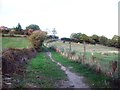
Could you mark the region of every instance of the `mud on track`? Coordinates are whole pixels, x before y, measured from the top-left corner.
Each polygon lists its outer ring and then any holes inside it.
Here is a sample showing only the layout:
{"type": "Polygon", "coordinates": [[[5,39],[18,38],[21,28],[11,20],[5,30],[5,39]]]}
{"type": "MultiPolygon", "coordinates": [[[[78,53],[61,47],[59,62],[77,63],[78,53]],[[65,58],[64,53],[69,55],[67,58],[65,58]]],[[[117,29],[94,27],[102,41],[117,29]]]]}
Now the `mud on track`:
{"type": "MultiPolygon", "coordinates": [[[[60,63],[56,61],[52,58],[51,52],[47,52],[48,57],[49,56],[52,61],[52,62],[56,63],[59,67],[60,65],[61,70],[63,70],[67,76],[68,80],[69,81],[62,81],[58,83],[60,83],[58,87],[59,88],[90,88],[84,81],[84,77],[83,76],[79,76],[76,74],[72,72],[67,68],[60,63]]],[[[71,66],[71,68],[72,68],[72,67],[71,66]]]]}

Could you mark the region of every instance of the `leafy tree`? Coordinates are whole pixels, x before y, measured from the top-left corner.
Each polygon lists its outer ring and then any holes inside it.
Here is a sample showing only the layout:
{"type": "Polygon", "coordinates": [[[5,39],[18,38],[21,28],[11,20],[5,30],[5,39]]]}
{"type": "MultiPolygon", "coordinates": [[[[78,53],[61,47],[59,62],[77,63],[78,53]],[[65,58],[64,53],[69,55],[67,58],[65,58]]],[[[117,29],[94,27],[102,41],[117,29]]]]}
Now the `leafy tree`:
{"type": "Polygon", "coordinates": [[[95,40],[90,37],[89,38],[89,43],[92,44],[96,44],[95,40]]]}
{"type": "Polygon", "coordinates": [[[85,34],[81,34],[80,39],[81,40],[84,42],[84,41],[87,42],[89,41],[89,37],[85,34]]]}
{"type": "Polygon", "coordinates": [[[114,35],[111,41],[111,46],[118,47],[120,47],[120,37],[116,35],[114,35]]]}
{"type": "Polygon", "coordinates": [[[22,27],[21,26],[19,22],[16,28],[13,28],[17,31],[22,31],[22,27]]]}
{"type": "Polygon", "coordinates": [[[26,27],[27,31],[28,30],[30,29],[35,30],[40,30],[40,27],[39,26],[35,24],[32,24],[26,27]]]}
{"type": "Polygon", "coordinates": [[[90,37],[96,42],[94,43],[99,43],[99,36],[95,34],[90,37]]]}
{"type": "Polygon", "coordinates": [[[116,40],[117,41],[119,37],[120,36],[114,35],[112,39],[112,40],[116,40]]]}
{"type": "Polygon", "coordinates": [[[80,39],[81,33],[72,33],[70,37],[73,39],[80,39]]]}
{"type": "Polygon", "coordinates": [[[112,41],[113,40],[109,39],[107,41],[107,46],[111,47],[112,45],[112,41]]]}
{"type": "Polygon", "coordinates": [[[106,47],[108,39],[104,36],[101,36],[100,39],[100,44],[105,45],[106,47]]]}

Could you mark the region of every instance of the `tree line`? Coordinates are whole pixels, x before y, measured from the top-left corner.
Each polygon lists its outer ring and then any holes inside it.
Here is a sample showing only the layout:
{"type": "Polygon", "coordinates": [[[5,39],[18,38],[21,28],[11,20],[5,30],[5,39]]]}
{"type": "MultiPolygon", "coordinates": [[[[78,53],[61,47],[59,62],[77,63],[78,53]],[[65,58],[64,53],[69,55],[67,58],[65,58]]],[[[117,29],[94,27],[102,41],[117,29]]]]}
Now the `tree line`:
{"type": "Polygon", "coordinates": [[[108,39],[107,37],[103,36],[99,36],[95,34],[94,34],[91,36],[85,35],[87,34],[77,33],[72,33],[70,36],[70,38],[61,38],[61,41],[62,39],[65,43],[65,41],[69,41],[78,43],[78,42],[82,43],[85,42],[91,44],[95,44],[93,45],[98,44],[100,44],[106,46],[120,48],[120,36],[116,35],[113,36],[112,39],[108,39]]]}
{"type": "Polygon", "coordinates": [[[40,30],[40,27],[39,26],[35,24],[31,24],[29,25],[24,29],[22,29],[22,27],[20,23],[18,23],[18,25],[16,27],[10,28],[6,30],[0,30],[0,33],[5,34],[9,34],[13,35],[16,34],[25,35],[29,35],[35,30],[40,30]]]}

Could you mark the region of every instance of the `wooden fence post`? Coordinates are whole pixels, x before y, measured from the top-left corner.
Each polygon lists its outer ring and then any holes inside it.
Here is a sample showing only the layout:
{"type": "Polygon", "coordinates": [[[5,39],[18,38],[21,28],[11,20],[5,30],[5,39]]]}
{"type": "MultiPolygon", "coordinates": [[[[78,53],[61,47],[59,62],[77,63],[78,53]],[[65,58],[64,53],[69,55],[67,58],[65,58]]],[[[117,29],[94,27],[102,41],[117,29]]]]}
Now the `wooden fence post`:
{"type": "Polygon", "coordinates": [[[84,48],[83,59],[83,63],[84,63],[86,56],[85,57],[86,53],[86,49],[85,40],[84,42],[84,48]]]}

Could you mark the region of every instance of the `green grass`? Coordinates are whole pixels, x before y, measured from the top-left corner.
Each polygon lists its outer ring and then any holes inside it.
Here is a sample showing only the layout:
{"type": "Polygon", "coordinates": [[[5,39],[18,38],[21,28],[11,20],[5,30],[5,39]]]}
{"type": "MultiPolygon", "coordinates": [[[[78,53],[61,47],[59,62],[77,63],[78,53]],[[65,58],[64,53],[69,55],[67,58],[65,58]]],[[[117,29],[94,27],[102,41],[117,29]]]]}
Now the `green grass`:
{"type": "MultiPolygon", "coordinates": [[[[117,52],[118,50],[117,48],[104,46],[102,45],[98,45],[98,44],[96,45],[86,44],[86,62],[91,65],[97,64],[99,63],[101,68],[103,72],[110,72],[112,69],[111,65],[112,61],[118,61],[119,59],[118,60],[118,55],[120,55],[120,53],[111,53],[115,51],[117,52]],[[94,57],[95,62],[92,62],[93,58],[92,59],[92,53],[95,55],[93,55],[95,58],[94,57]],[[106,54],[103,54],[104,53],[106,54]]],[[[57,42],[53,42],[46,44],[50,47],[52,46],[59,49],[62,51],[63,49],[63,52],[67,52],[68,54],[69,50],[69,44],[68,42],[64,43],[63,43],[60,41],[55,41],[57,42]]],[[[83,57],[82,55],[84,50],[83,50],[84,48],[82,43],[78,44],[79,43],[71,43],[71,50],[75,52],[76,55],[81,57],[82,59],[83,57]]]]}
{"type": "Polygon", "coordinates": [[[50,58],[46,56],[46,52],[42,52],[38,54],[36,58],[32,59],[26,66],[26,73],[24,74],[24,78],[22,78],[21,82],[16,86],[14,87],[19,88],[17,87],[21,88],[19,87],[23,88],[25,87],[30,88],[32,87],[32,89],[35,85],[38,88],[55,88],[55,83],[60,80],[65,80],[67,79],[65,73],[61,70],[59,66],[58,66],[53,62],[49,59],[50,58]],[[30,86],[31,84],[31,87],[30,86]]]}
{"type": "Polygon", "coordinates": [[[2,37],[0,37],[0,51],[2,51],[2,37]]]}
{"type": "Polygon", "coordinates": [[[1,39],[2,43],[2,49],[9,48],[24,48],[31,47],[32,46],[28,39],[27,38],[13,37],[2,37],[2,41],[1,39]]]}
{"type": "Polygon", "coordinates": [[[91,69],[87,67],[86,66],[79,63],[77,63],[68,59],[64,57],[58,53],[54,51],[51,50],[53,56],[55,60],[56,60],[67,67],[73,67],[71,70],[76,73],[80,75],[82,75],[86,77],[88,81],[88,83],[89,83],[91,87],[95,88],[98,87],[96,88],[105,87],[103,88],[108,87],[110,86],[104,82],[108,80],[108,78],[107,77],[101,74],[95,72],[91,69]]]}
{"type": "MultiPolygon", "coordinates": [[[[118,51],[118,49],[113,47],[109,47],[97,44],[97,45],[86,44],[86,52],[103,52],[114,51],[118,51]]],[[[78,44],[79,43],[73,43],[72,41],[71,46],[71,48],[72,50],[78,52],[76,53],[83,52],[84,51],[84,47],[82,43],[78,44]]],[[[59,48],[62,47],[69,50],[69,43],[68,42],[64,43],[63,43],[60,41],[55,41],[57,42],[53,42],[49,43],[49,46],[55,46],[59,48]]]]}

